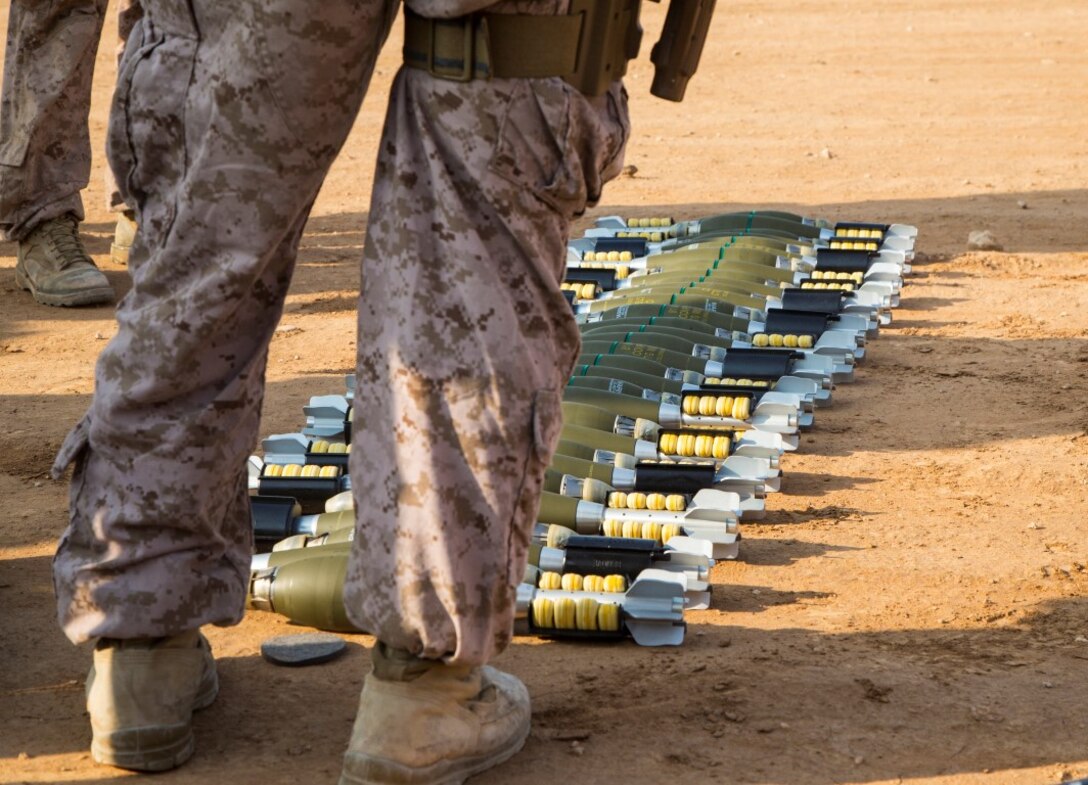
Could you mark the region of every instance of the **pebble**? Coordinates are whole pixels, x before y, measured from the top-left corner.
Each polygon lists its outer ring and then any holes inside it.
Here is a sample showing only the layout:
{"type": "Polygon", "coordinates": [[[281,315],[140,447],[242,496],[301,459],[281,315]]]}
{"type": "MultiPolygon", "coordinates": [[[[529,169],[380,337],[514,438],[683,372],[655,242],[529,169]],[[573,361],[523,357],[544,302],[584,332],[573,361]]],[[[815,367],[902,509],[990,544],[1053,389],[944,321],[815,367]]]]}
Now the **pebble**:
{"type": "Polygon", "coordinates": [[[1028,209],[1028,205],[1026,201],[1021,200],[1017,200],[1017,205],[1020,209],[1024,209],[1024,210],[1028,209]]]}
{"type": "Polygon", "coordinates": [[[638,167],[632,164],[624,166],[621,170],[621,176],[631,178],[635,177],[638,171],[638,167]]]}
{"type": "Polygon", "coordinates": [[[834,153],[830,149],[825,147],[819,151],[819,157],[826,159],[831,159],[835,157],[834,153]]]}
{"type": "Polygon", "coordinates": [[[1004,250],[1003,246],[989,230],[976,230],[969,233],[967,244],[967,250],[987,250],[1000,251],[1004,250]]]}

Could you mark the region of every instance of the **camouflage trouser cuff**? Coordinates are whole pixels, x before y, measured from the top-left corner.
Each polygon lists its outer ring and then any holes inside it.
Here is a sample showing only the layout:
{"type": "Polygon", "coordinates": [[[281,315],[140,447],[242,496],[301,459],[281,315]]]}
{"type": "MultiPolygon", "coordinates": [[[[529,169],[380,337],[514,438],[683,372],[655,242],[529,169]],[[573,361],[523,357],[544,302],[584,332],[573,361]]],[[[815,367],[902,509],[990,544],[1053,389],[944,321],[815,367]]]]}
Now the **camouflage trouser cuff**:
{"type": "Polygon", "coordinates": [[[472,669],[467,666],[449,666],[440,660],[420,658],[403,649],[398,649],[377,641],[372,650],[373,676],[384,681],[411,682],[435,668],[464,670],[466,674],[472,669]]]}
{"type": "Polygon", "coordinates": [[[76,190],[60,198],[44,203],[32,204],[29,209],[20,209],[16,215],[10,216],[11,223],[0,224],[4,240],[14,242],[22,242],[36,229],[46,222],[70,213],[74,214],[79,222],[83,222],[85,215],[79,190],[82,186],[77,185],[76,190]]]}

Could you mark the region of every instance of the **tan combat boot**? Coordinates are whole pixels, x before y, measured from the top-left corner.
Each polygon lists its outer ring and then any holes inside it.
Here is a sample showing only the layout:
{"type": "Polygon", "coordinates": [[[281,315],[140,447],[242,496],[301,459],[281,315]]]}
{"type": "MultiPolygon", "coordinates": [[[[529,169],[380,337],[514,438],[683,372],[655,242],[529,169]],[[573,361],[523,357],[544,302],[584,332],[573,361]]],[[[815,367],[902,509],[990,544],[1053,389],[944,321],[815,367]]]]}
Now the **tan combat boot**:
{"type": "Polygon", "coordinates": [[[95,648],[93,664],[87,682],[87,706],[93,731],[92,756],[96,762],[139,771],[161,771],[179,766],[192,755],[194,747],[191,719],[193,711],[210,706],[219,691],[215,665],[208,642],[196,629],[170,638],[127,640],[101,639],[95,648]]]}
{"type": "Polygon", "coordinates": [[[530,730],[530,703],[527,689],[517,678],[490,667],[448,666],[436,661],[422,661],[378,643],[374,651],[374,671],[366,678],[339,785],[459,785],[467,778],[503,762],[522,748],[530,730]]]}
{"type": "Polygon", "coordinates": [[[106,277],[95,265],[84,249],[78,233],[78,219],[69,213],[42,223],[19,243],[16,271],[16,281],[20,287],[31,292],[36,302],[54,306],[75,306],[107,303],[113,301],[114,293],[106,277]]]}
{"type": "Polygon", "coordinates": [[[111,259],[115,263],[127,266],[130,253],[137,231],[137,225],[134,212],[130,210],[125,210],[119,215],[115,230],[115,236],[111,248],[111,259]]]}

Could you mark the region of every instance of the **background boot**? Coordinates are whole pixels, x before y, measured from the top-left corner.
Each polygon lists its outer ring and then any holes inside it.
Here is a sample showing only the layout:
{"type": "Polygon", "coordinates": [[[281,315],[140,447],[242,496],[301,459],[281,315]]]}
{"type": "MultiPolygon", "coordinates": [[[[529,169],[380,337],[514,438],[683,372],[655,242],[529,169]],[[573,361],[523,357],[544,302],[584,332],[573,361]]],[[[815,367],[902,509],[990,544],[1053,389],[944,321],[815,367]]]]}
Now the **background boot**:
{"type": "Polygon", "coordinates": [[[111,248],[111,259],[115,263],[127,266],[130,253],[137,231],[137,225],[134,212],[130,210],[125,210],[119,215],[115,230],[115,236],[111,248]]]}
{"type": "Polygon", "coordinates": [[[16,271],[16,281],[20,287],[31,292],[36,302],[54,306],[73,306],[98,304],[112,302],[114,293],[106,277],[95,265],[84,249],[78,233],[78,219],[69,213],[42,223],[19,243],[16,271]]]}
{"type": "Polygon", "coordinates": [[[193,711],[210,706],[218,692],[218,679],[209,644],[198,630],[167,638],[130,640],[101,639],[95,648],[93,664],[87,682],[87,706],[93,731],[92,756],[99,763],[140,771],[161,771],[181,765],[192,755],[194,747],[191,719],[193,711]]]}
{"type": "Polygon", "coordinates": [[[517,678],[487,666],[471,668],[415,659],[406,653],[377,644],[374,651],[375,669],[365,680],[356,721],[342,771],[340,785],[451,785],[507,760],[522,748],[530,730],[530,703],[527,689],[517,678]]]}

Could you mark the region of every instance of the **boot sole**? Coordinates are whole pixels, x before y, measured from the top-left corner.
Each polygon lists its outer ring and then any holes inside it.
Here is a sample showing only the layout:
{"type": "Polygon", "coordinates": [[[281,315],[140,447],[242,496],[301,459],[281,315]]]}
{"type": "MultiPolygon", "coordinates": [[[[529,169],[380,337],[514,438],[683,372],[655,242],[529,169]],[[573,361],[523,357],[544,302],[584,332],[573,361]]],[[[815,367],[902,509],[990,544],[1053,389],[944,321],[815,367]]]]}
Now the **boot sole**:
{"type": "MultiPolygon", "coordinates": [[[[194,754],[195,742],[190,722],[182,725],[126,729],[109,734],[103,738],[94,737],[91,747],[92,758],[98,763],[134,771],[157,772],[169,770],[182,765],[194,754]]],[[[218,675],[213,673],[213,679],[194,700],[193,712],[209,707],[215,700],[219,690],[218,675]]]]}
{"type": "Polygon", "coordinates": [[[175,768],[186,762],[194,752],[195,744],[191,726],[187,724],[176,726],[159,726],[126,730],[114,733],[101,740],[95,739],[91,747],[92,757],[97,763],[134,771],[157,772],[175,768]],[[169,739],[174,734],[177,738],[169,739]]]}
{"type": "Polygon", "coordinates": [[[388,759],[347,752],[339,785],[461,785],[466,779],[505,762],[522,749],[528,737],[530,729],[530,720],[527,716],[525,723],[504,747],[485,755],[440,762],[427,767],[412,768],[388,759]]]}
{"type": "Polygon", "coordinates": [[[103,304],[112,302],[114,298],[114,293],[111,287],[103,287],[62,294],[43,292],[36,289],[27,275],[21,270],[16,268],[16,281],[20,288],[30,292],[36,302],[44,305],[66,307],[103,304]]]}

